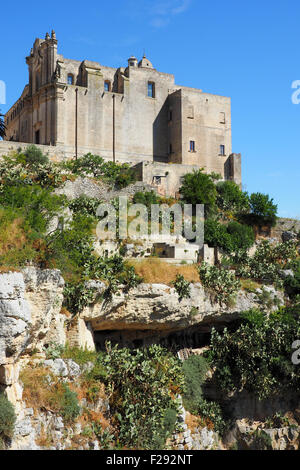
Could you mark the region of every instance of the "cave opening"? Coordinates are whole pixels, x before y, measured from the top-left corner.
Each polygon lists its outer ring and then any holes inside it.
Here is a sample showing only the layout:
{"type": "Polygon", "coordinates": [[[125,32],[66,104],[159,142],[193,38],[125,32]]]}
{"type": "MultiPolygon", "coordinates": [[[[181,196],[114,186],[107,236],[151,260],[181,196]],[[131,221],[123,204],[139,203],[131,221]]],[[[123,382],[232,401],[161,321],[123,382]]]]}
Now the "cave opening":
{"type": "Polygon", "coordinates": [[[105,344],[108,340],[112,346],[118,345],[118,347],[122,348],[126,347],[131,349],[135,349],[143,347],[147,347],[154,344],[158,344],[169,350],[176,352],[183,349],[195,349],[204,347],[210,344],[210,331],[202,330],[199,328],[187,328],[180,330],[173,330],[169,331],[161,330],[110,330],[94,331],[94,340],[97,350],[100,351],[105,349],[105,344]]]}

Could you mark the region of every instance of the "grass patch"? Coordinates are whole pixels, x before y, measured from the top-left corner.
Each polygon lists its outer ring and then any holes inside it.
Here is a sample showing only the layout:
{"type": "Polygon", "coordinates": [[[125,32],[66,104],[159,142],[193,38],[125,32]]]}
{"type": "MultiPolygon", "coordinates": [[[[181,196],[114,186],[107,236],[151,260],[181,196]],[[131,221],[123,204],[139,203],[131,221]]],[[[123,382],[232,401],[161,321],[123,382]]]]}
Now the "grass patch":
{"type": "Polygon", "coordinates": [[[240,280],[242,289],[246,291],[251,293],[255,293],[257,289],[261,288],[262,287],[261,284],[250,279],[242,279],[240,280]]]}
{"type": "Polygon", "coordinates": [[[62,355],[60,356],[64,359],[71,359],[75,361],[78,365],[82,365],[87,363],[90,362],[95,362],[97,357],[97,353],[94,351],[90,351],[90,350],[73,347],[71,347],[67,345],[64,349],[62,355]]]}
{"type": "Polygon", "coordinates": [[[36,410],[49,410],[62,416],[65,422],[69,423],[75,420],[79,415],[80,411],[77,394],[69,388],[68,384],[60,382],[58,377],[54,376],[47,368],[38,366],[34,367],[29,365],[23,369],[20,375],[20,378],[24,386],[23,398],[28,406],[36,410]]]}
{"type": "Polygon", "coordinates": [[[137,275],[143,278],[143,282],[148,283],[160,283],[172,286],[172,282],[173,282],[177,275],[182,275],[186,281],[193,282],[199,282],[199,275],[197,269],[197,265],[184,265],[176,266],[163,261],[157,258],[148,258],[148,259],[129,261],[129,262],[135,269],[137,275]]]}

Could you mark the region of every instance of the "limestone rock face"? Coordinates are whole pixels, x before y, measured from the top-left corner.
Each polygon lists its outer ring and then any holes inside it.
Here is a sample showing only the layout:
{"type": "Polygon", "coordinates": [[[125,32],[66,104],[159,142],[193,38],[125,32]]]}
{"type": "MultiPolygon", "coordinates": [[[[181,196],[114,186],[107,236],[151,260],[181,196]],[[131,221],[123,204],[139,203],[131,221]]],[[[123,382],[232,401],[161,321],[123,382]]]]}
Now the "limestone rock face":
{"type": "MultiPolygon", "coordinates": [[[[180,300],[175,289],[163,284],[147,284],[143,283],[130,290],[129,294],[123,291],[113,296],[112,301],[106,304],[96,304],[86,307],[81,314],[81,318],[90,323],[94,331],[106,330],[139,329],[163,330],[180,329],[203,323],[211,324],[219,321],[226,322],[236,318],[241,312],[257,306],[256,294],[243,291],[238,292],[235,305],[231,306],[221,305],[216,302],[200,283],[191,284],[190,297],[180,300]]],[[[279,292],[278,297],[283,296],[279,292]]]]}
{"type": "Polygon", "coordinates": [[[4,364],[7,358],[20,354],[29,338],[29,329],[31,325],[31,317],[30,306],[25,297],[25,285],[22,273],[16,272],[9,272],[0,275],[0,364],[4,364]]]}
{"type": "MultiPolygon", "coordinates": [[[[34,349],[41,350],[44,344],[52,340],[61,344],[65,344],[64,317],[60,312],[63,297],[62,293],[64,282],[58,270],[42,270],[29,267],[20,272],[12,272],[0,274],[0,364],[12,363],[23,353],[34,349]]],[[[6,370],[1,375],[7,378],[12,373],[6,370]]]]}

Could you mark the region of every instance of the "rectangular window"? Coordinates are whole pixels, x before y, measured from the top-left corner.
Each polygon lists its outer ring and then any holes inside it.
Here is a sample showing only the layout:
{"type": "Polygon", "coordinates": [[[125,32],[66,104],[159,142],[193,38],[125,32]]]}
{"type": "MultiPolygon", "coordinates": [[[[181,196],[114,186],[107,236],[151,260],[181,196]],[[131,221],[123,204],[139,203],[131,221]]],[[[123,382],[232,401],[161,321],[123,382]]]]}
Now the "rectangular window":
{"type": "Polygon", "coordinates": [[[40,132],[39,130],[35,132],[35,142],[36,144],[40,144],[40,132]]]}
{"type": "Polygon", "coordinates": [[[188,109],[187,118],[192,119],[194,119],[194,106],[189,106],[188,109]]]}
{"type": "Polygon", "coordinates": [[[148,82],[148,97],[153,98],[155,98],[155,84],[152,82],[148,82]]]}
{"type": "Polygon", "coordinates": [[[220,122],[221,124],[225,124],[226,120],[225,122],[225,114],[226,113],[222,112],[220,114],[220,122]]]}
{"type": "Polygon", "coordinates": [[[173,152],[172,145],[170,142],[169,147],[169,154],[172,154],[173,152]]]}
{"type": "Polygon", "coordinates": [[[225,145],[220,145],[220,154],[221,156],[225,156],[225,145]]]}
{"type": "Polygon", "coordinates": [[[73,80],[73,76],[72,74],[68,74],[67,81],[69,85],[73,85],[74,79],[73,80]]]}
{"type": "Polygon", "coordinates": [[[190,152],[195,152],[195,141],[190,141],[190,152]]]}
{"type": "Polygon", "coordinates": [[[169,109],[169,111],[168,120],[171,121],[173,120],[173,114],[172,109],[169,109]]]}
{"type": "Polygon", "coordinates": [[[110,83],[109,81],[105,81],[104,84],[104,88],[105,92],[109,92],[110,90],[110,83]]]}

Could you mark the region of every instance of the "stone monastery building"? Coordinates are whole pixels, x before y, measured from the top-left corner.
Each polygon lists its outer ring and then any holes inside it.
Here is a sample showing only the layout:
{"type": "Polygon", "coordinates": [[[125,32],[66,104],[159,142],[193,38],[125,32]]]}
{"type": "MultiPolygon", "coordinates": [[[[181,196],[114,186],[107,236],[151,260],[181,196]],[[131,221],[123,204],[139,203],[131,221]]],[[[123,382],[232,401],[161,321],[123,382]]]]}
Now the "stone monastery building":
{"type": "Polygon", "coordinates": [[[56,36],[53,30],[51,36],[47,33],[45,39],[36,39],[26,60],[29,70],[29,81],[19,99],[6,114],[7,135],[5,140],[24,143],[32,143],[50,147],[50,155],[59,158],[68,158],[85,154],[89,152],[100,155],[106,159],[138,165],[141,178],[148,182],[174,189],[178,188],[180,177],[194,168],[203,168],[208,172],[218,172],[225,179],[231,179],[241,184],[241,154],[232,154],[231,133],[231,98],[205,93],[201,90],[176,85],[173,75],[157,71],[145,55],[139,62],[134,56],[129,58],[127,66],[116,69],[86,60],[82,61],[67,59],[58,53],[56,36]],[[163,178],[170,179],[168,183],[163,178]]]}

